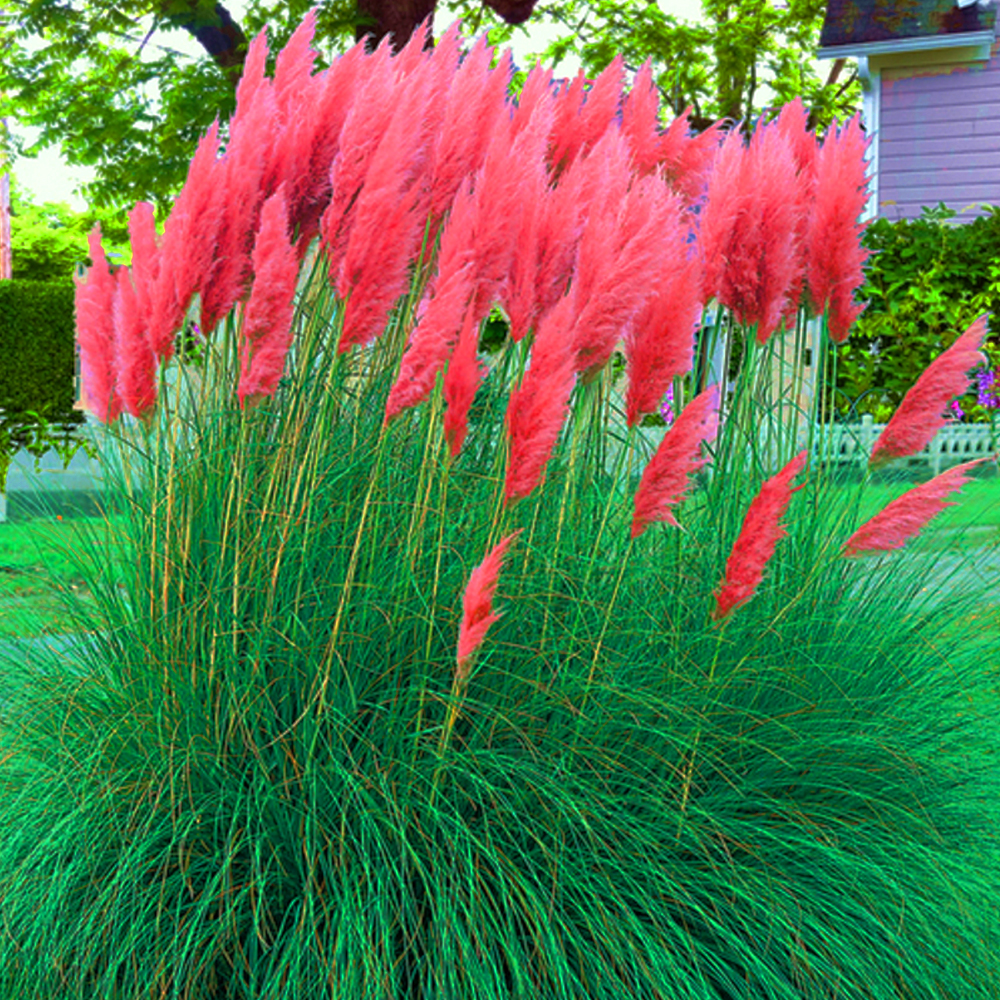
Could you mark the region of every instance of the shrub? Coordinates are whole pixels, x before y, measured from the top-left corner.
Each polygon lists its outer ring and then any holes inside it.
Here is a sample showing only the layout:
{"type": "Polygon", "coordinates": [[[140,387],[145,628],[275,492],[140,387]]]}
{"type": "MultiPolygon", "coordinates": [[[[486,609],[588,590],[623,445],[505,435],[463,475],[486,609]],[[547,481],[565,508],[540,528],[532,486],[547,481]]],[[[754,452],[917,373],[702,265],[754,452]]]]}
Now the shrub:
{"type": "MultiPolygon", "coordinates": [[[[838,410],[842,415],[872,413],[878,422],[887,418],[931,359],[953,342],[956,334],[984,312],[996,313],[1000,303],[1000,263],[995,259],[1000,238],[1000,209],[991,206],[989,213],[962,224],[951,221],[956,214],[942,206],[915,220],[876,219],[865,229],[864,246],[871,251],[865,270],[865,282],[857,294],[868,305],[853,330],[849,342],[840,348],[838,360],[838,410]]],[[[993,407],[983,405],[977,393],[969,392],[958,402],[967,421],[989,421],[993,407]]],[[[984,371],[1000,364],[1000,352],[992,342],[987,349],[991,359],[984,371]]]]}

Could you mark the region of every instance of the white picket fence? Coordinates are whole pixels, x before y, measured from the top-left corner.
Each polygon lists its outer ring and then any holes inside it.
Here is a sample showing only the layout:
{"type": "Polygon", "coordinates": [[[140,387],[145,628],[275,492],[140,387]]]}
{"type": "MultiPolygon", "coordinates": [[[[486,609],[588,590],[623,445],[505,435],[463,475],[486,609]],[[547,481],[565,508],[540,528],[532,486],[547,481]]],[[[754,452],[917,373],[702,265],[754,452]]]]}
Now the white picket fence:
{"type": "MultiPolygon", "coordinates": [[[[912,469],[935,475],[954,465],[980,458],[991,457],[997,452],[1000,441],[1000,430],[994,435],[989,424],[955,424],[946,425],[921,452],[893,461],[894,468],[912,469]]],[[[875,423],[870,415],[865,415],[859,423],[816,426],[812,440],[813,459],[834,466],[863,466],[867,463],[875,442],[886,425],[875,423]]],[[[650,453],[657,448],[665,432],[664,427],[643,427],[640,432],[650,453]]],[[[626,433],[623,427],[608,448],[606,464],[610,472],[625,440],[626,433]]],[[[799,430],[799,448],[807,448],[806,427],[799,430]]]]}
{"type": "MultiPolygon", "coordinates": [[[[997,449],[997,439],[989,424],[965,424],[954,423],[944,426],[923,450],[910,457],[896,460],[900,465],[913,466],[927,465],[934,476],[951,466],[976,459],[994,455],[997,449]]],[[[875,423],[870,415],[865,415],[860,424],[835,424],[816,429],[813,446],[814,454],[832,464],[866,464],[877,439],[886,425],[875,423]]]]}

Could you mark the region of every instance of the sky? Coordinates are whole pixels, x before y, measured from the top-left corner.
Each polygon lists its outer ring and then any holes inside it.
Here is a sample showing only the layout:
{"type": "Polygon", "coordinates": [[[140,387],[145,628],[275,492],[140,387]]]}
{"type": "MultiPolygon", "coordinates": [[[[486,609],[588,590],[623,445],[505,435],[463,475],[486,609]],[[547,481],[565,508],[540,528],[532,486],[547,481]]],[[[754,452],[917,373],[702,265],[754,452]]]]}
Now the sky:
{"type": "MultiPolygon", "coordinates": [[[[93,169],[85,167],[72,167],[65,163],[57,148],[49,148],[33,159],[22,158],[13,166],[19,188],[31,193],[36,201],[67,202],[76,210],[86,209],[86,203],[75,192],[75,188],[93,178],[93,169]]],[[[518,30],[507,47],[511,48],[515,64],[522,68],[528,68],[525,60],[529,53],[542,51],[551,40],[565,32],[562,27],[530,25],[527,36],[518,30]]],[[[657,0],[662,10],[684,21],[696,22],[701,19],[701,0],[657,0]]],[[[168,37],[171,48],[188,52],[194,57],[202,57],[201,49],[182,32],[170,32],[168,37]]],[[[579,60],[572,56],[568,56],[559,63],[559,76],[573,77],[580,68],[579,60]]],[[[38,135],[37,130],[18,127],[10,121],[11,132],[30,142],[38,135]]],[[[244,8],[241,0],[230,0],[226,5],[238,22],[244,8]]],[[[441,24],[439,14],[434,26],[438,34],[446,25],[441,24]]]]}

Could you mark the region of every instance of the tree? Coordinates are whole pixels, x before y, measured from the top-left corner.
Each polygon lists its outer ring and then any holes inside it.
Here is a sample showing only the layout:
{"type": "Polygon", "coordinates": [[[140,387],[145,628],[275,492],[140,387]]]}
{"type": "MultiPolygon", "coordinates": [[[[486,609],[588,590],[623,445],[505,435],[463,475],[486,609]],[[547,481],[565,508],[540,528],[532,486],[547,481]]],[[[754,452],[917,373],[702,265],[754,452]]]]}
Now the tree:
{"type": "MultiPolygon", "coordinates": [[[[0,10],[0,113],[42,130],[34,149],[59,144],[69,164],[95,166],[98,178],[84,192],[93,205],[120,209],[141,199],[152,200],[164,212],[181,184],[198,138],[217,117],[226,131],[248,38],[267,26],[272,53],[281,48],[315,0],[251,0],[239,24],[222,4],[208,0],[8,0],[0,10]],[[191,59],[171,44],[179,31],[196,39],[206,55],[191,59]]],[[[466,38],[488,29],[492,44],[504,45],[527,19],[565,25],[566,33],[540,54],[547,63],[577,53],[588,75],[596,75],[621,50],[630,72],[651,56],[664,106],[677,115],[691,104],[696,129],[720,117],[749,118],[760,109],[760,89],[768,83],[780,104],[802,94],[820,126],[855,109],[860,91],[854,73],[838,86],[842,62],[824,83],[808,67],[822,21],[823,0],[791,0],[780,10],[768,0],[702,0],[707,23],[685,24],[643,0],[564,0],[536,5],[534,0],[442,0],[436,12],[439,28],[462,16],[466,38]]],[[[361,37],[372,44],[387,34],[398,49],[426,13],[434,10],[436,0],[327,0],[317,8],[318,66],[322,68],[361,37]]]]}
{"type": "MultiPolygon", "coordinates": [[[[93,205],[118,207],[151,198],[164,210],[180,186],[198,138],[217,116],[224,124],[231,115],[248,39],[266,26],[273,53],[279,50],[313,4],[312,0],[252,0],[240,25],[221,3],[202,0],[9,0],[0,9],[0,114],[42,130],[32,150],[59,144],[69,164],[95,166],[98,177],[85,191],[93,205]],[[196,39],[206,58],[194,60],[169,43],[179,30],[196,39]]],[[[362,37],[372,45],[388,34],[396,49],[406,42],[419,22],[433,10],[436,0],[328,0],[319,9],[317,28],[321,67],[362,37]]],[[[535,0],[488,0],[498,17],[517,24],[530,16],[535,0]]]]}
{"type": "MultiPolygon", "coordinates": [[[[539,54],[546,65],[575,53],[589,77],[598,74],[621,50],[628,71],[635,72],[647,57],[653,60],[654,78],[664,104],[675,117],[691,106],[693,126],[700,131],[716,120],[752,121],[763,109],[761,95],[766,85],[774,94],[773,105],[783,105],[800,95],[811,112],[812,125],[824,130],[833,119],[850,117],[860,106],[861,89],[855,68],[841,81],[847,61],[837,60],[824,81],[811,69],[827,0],[788,0],[780,7],[771,0],[702,0],[703,22],[691,25],[663,12],[656,3],[642,0],[567,0],[557,4],[539,4],[535,17],[563,25],[567,31],[539,54]]],[[[502,28],[494,35],[499,40],[510,36],[502,28]]]]}
{"type": "Polygon", "coordinates": [[[94,210],[80,213],[63,204],[48,203],[38,204],[18,191],[14,184],[11,202],[12,261],[14,278],[41,281],[70,280],[77,264],[89,264],[87,235],[96,223],[100,223],[112,263],[127,264],[130,260],[127,229],[107,213],[94,210]]]}

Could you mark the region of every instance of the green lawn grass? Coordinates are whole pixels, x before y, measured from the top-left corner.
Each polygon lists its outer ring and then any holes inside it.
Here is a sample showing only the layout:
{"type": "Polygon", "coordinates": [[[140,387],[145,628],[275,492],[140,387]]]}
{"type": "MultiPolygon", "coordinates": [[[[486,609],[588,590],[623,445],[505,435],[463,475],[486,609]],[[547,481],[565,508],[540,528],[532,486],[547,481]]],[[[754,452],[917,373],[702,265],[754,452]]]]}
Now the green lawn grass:
{"type": "Polygon", "coordinates": [[[54,517],[37,517],[27,521],[0,523],[0,638],[15,636],[25,637],[66,631],[63,608],[58,593],[65,589],[77,591],[85,600],[88,596],[82,575],[71,555],[79,528],[85,525],[102,529],[108,545],[114,544],[102,518],[61,519],[54,517]]]}

